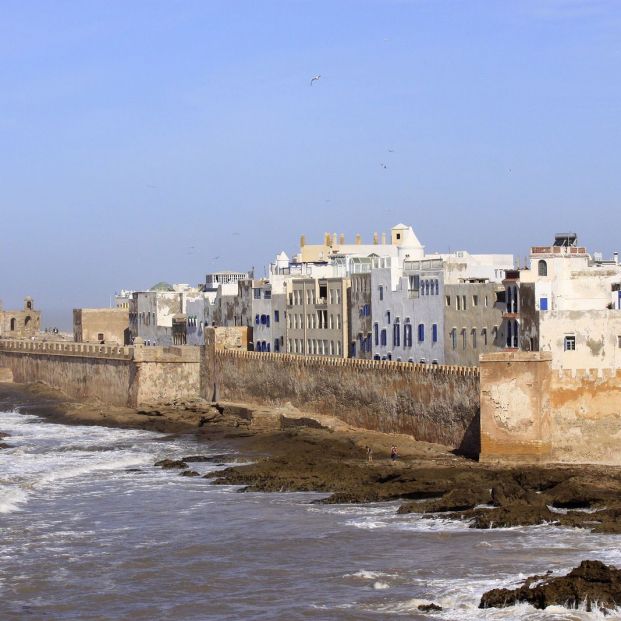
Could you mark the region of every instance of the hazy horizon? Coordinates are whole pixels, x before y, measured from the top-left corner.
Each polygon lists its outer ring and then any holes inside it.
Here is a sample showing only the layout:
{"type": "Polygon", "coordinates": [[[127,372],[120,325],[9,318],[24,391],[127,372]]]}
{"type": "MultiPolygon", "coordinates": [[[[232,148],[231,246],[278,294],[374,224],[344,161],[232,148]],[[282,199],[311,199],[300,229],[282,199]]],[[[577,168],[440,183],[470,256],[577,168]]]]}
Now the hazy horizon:
{"type": "Polygon", "coordinates": [[[255,268],[258,276],[279,251],[295,253],[302,233],[309,243],[320,243],[325,231],[370,237],[400,222],[411,225],[428,251],[507,252],[524,258],[531,245],[550,243],[556,231],[576,231],[582,244],[609,257],[620,245],[615,234],[621,186],[619,163],[621,88],[621,5],[607,0],[527,0],[517,3],[407,0],[287,2],[16,2],[5,2],[0,30],[0,141],[0,199],[3,235],[0,244],[0,296],[5,308],[20,308],[27,294],[43,312],[42,326],[70,327],[72,307],[108,306],[115,290],[146,288],[159,281],[198,283],[212,270],[255,268]]]}

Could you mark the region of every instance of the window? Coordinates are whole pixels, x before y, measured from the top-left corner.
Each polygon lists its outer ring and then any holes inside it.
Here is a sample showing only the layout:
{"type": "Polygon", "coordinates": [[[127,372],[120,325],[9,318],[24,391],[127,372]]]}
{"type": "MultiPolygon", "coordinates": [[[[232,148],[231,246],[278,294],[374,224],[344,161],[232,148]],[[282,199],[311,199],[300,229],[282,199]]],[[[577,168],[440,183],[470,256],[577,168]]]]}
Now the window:
{"type": "MultiPolygon", "coordinates": [[[[264,299],[271,299],[271,290],[265,290],[264,293],[264,299]]],[[[268,350],[269,352],[269,349],[268,350]]]]}
{"type": "Polygon", "coordinates": [[[354,341],[352,341],[351,346],[351,357],[354,358],[356,357],[356,342],[354,341]]]}
{"type": "Polygon", "coordinates": [[[477,332],[476,328],[472,328],[471,333],[472,341],[472,345],[473,349],[476,349],[477,347],[477,332]]]}
{"type": "Polygon", "coordinates": [[[481,330],[481,334],[483,341],[483,345],[486,346],[488,345],[488,341],[487,330],[488,329],[484,328],[481,330]]]}
{"type": "Polygon", "coordinates": [[[488,298],[487,294],[484,298],[484,305],[487,309],[488,305],[488,298]]]}
{"type": "Polygon", "coordinates": [[[452,348],[454,351],[457,347],[457,329],[453,328],[450,333],[451,337],[452,348]]]}
{"type": "Polygon", "coordinates": [[[467,306],[466,305],[466,297],[464,294],[462,297],[462,310],[466,310],[467,306]]]}
{"type": "Polygon", "coordinates": [[[564,351],[575,351],[576,347],[576,339],[575,335],[567,335],[564,339],[564,351]]]}
{"type": "Polygon", "coordinates": [[[399,347],[400,345],[400,327],[399,322],[397,317],[393,326],[393,347],[399,347]]]}
{"type": "Polygon", "coordinates": [[[450,296],[446,296],[446,305],[447,307],[451,307],[451,298],[450,296]]]}
{"type": "Polygon", "coordinates": [[[257,288],[256,287],[253,291],[254,299],[260,299],[261,297],[261,289],[257,288]]]}
{"type": "Polygon", "coordinates": [[[339,314],[337,314],[336,329],[341,329],[341,315],[339,314]]]}
{"type": "Polygon", "coordinates": [[[547,264],[545,260],[540,260],[538,263],[538,275],[544,277],[546,277],[548,272],[547,271],[547,264]]]}
{"type": "Polygon", "coordinates": [[[264,316],[266,317],[266,327],[270,327],[270,315],[269,315],[264,316]]]}
{"type": "Polygon", "coordinates": [[[461,296],[456,296],[456,310],[461,310],[461,296]]]}
{"type": "Polygon", "coordinates": [[[478,305],[478,295],[473,295],[472,298],[472,303],[473,307],[477,307],[478,305]]]}
{"type": "Polygon", "coordinates": [[[374,326],[374,340],[375,346],[378,346],[379,344],[379,327],[378,323],[375,323],[374,326]]]}
{"type": "Polygon", "coordinates": [[[97,340],[100,341],[104,341],[104,333],[98,333],[97,340]]]}
{"type": "Polygon", "coordinates": [[[540,298],[540,310],[543,311],[547,311],[548,309],[548,301],[547,297],[544,297],[540,298]]]}
{"type": "Polygon", "coordinates": [[[424,342],[425,334],[424,335],[425,330],[424,327],[424,323],[423,325],[422,323],[418,325],[418,341],[420,342],[424,342]]]}
{"type": "Polygon", "coordinates": [[[275,322],[279,322],[279,312],[280,311],[276,310],[274,312],[274,320],[275,322]]]}
{"type": "Polygon", "coordinates": [[[387,322],[389,325],[391,322],[391,313],[392,312],[388,311],[386,312],[387,322]]]}
{"type": "Polygon", "coordinates": [[[464,351],[467,347],[467,333],[466,328],[462,328],[461,335],[462,333],[462,347],[464,351]]]}
{"type": "Polygon", "coordinates": [[[386,346],[387,344],[387,333],[386,329],[382,329],[381,332],[380,345],[382,346],[386,346]]]}
{"type": "Polygon", "coordinates": [[[404,347],[412,347],[412,326],[409,319],[406,319],[404,326],[404,347]]]}
{"type": "Polygon", "coordinates": [[[617,338],[618,348],[621,348],[621,336],[620,334],[617,338]]]}
{"type": "Polygon", "coordinates": [[[432,342],[435,343],[438,341],[438,328],[437,324],[433,324],[432,327],[432,342]]]}
{"type": "Polygon", "coordinates": [[[384,298],[383,291],[383,286],[380,285],[379,288],[379,299],[381,302],[384,298]]]}
{"type": "Polygon", "coordinates": [[[256,314],[255,319],[255,324],[258,325],[260,324],[260,318],[259,314],[256,314]]]}

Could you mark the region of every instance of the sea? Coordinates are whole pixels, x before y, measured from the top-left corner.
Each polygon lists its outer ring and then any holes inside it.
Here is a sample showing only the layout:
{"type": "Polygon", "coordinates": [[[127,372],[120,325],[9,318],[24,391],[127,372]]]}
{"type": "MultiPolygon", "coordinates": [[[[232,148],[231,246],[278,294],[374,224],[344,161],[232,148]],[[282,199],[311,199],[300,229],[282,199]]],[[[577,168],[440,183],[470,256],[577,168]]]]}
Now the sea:
{"type": "MultiPolygon", "coordinates": [[[[503,609],[478,609],[480,597],[487,589],[516,585],[527,576],[551,570],[562,575],[584,559],[598,559],[621,567],[621,537],[546,526],[484,530],[469,529],[467,524],[438,517],[396,514],[398,503],[359,505],[326,505],[315,502],[325,496],[307,493],[241,493],[238,487],[214,485],[211,480],[153,466],[159,459],[221,454],[226,447],[185,436],[171,439],[159,433],[99,427],[55,424],[19,411],[0,412],[0,430],[11,434],[4,441],[12,446],[0,450],[0,621],[53,620],[201,621],[263,620],[267,621],[320,620],[547,620],[621,619],[621,615],[571,611],[555,606],[540,612],[527,605],[503,609]],[[418,607],[432,602],[443,610],[423,613],[418,607]]],[[[198,462],[191,467],[204,474],[225,466],[198,462]]],[[[226,462],[235,463],[241,458],[228,448],[226,462]]]]}

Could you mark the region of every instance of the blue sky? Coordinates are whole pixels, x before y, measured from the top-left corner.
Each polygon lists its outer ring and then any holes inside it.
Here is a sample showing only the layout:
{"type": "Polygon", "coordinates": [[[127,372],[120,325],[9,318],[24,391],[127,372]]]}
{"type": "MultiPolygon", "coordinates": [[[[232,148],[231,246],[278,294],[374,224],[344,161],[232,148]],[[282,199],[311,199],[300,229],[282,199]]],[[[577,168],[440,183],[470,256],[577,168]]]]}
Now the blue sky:
{"type": "Polygon", "coordinates": [[[198,284],[209,270],[255,268],[258,275],[278,251],[294,252],[301,233],[318,242],[326,231],[366,238],[399,222],[411,223],[426,249],[527,254],[530,245],[548,242],[556,231],[575,230],[588,248],[609,254],[619,247],[619,208],[621,196],[621,2],[593,0],[477,0],[149,1],[30,2],[3,0],[0,23],[0,295],[6,308],[18,305],[28,292],[44,311],[44,325],[69,325],[72,306],[108,306],[111,294],[122,288],[145,288],[160,280],[198,284]],[[311,87],[308,82],[315,74],[323,76],[311,87]]]}

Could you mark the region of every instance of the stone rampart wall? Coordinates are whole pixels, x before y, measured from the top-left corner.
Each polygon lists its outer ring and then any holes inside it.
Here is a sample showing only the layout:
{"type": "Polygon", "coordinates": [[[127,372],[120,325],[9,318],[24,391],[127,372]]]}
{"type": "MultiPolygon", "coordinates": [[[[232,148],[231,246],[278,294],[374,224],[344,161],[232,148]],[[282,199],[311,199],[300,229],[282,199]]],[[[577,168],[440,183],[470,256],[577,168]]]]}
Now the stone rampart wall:
{"type": "Polygon", "coordinates": [[[143,404],[149,404],[196,398],[200,391],[200,352],[198,347],[124,347],[58,342],[11,341],[3,339],[0,343],[0,368],[8,369],[14,381],[19,383],[42,382],[63,392],[72,399],[98,399],[111,405],[129,407],[139,407],[143,404]]]}
{"type": "Polygon", "coordinates": [[[267,405],[280,405],[290,402],[301,410],[335,416],[352,425],[378,431],[410,434],[421,440],[443,443],[470,454],[478,454],[479,370],[472,368],[324,357],[214,349],[206,338],[203,385],[205,397],[267,405]]]}
{"type": "Polygon", "coordinates": [[[41,382],[61,391],[73,399],[87,400],[98,399],[115,406],[131,406],[129,389],[132,379],[131,359],[113,358],[85,355],[61,355],[44,351],[28,351],[0,349],[0,367],[6,367],[12,371],[13,381],[18,383],[41,382]]]}
{"type": "Polygon", "coordinates": [[[481,361],[481,459],[487,461],[521,462],[580,463],[621,465],[621,370],[557,370],[552,368],[551,354],[543,352],[517,352],[482,356],[481,361]]]}

